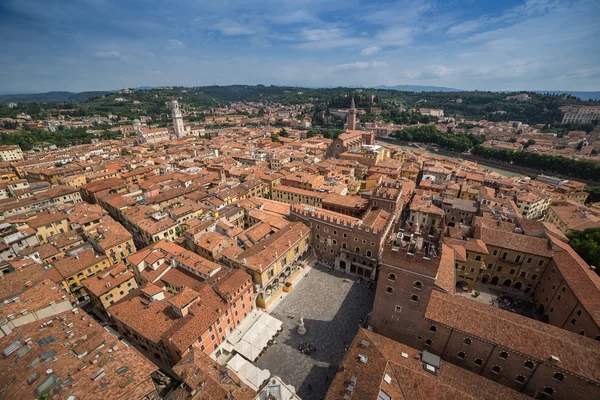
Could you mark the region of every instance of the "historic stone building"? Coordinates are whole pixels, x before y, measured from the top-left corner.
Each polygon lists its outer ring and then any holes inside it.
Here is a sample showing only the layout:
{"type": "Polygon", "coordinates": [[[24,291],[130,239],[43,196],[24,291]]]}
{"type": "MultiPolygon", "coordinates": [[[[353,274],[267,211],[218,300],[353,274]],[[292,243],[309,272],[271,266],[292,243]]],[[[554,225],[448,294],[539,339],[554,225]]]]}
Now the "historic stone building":
{"type": "Polygon", "coordinates": [[[296,204],[291,206],[290,215],[291,220],[302,221],[313,230],[313,247],[318,259],[323,261],[346,273],[375,281],[377,275],[377,268],[380,262],[384,242],[393,225],[393,216],[388,212],[381,209],[368,211],[362,219],[327,210],[300,204],[296,204]]]}

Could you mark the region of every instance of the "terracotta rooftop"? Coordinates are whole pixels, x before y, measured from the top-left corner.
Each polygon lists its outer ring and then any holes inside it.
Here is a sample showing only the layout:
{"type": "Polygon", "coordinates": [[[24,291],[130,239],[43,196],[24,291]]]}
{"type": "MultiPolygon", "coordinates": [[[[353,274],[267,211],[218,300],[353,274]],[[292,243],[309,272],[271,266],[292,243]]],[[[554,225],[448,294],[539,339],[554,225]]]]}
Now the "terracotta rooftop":
{"type": "Polygon", "coordinates": [[[62,276],[65,279],[95,264],[100,263],[104,260],[108,260],[106,256],[102,254],[97,254],[92,247],[75,255],[53,262],[54,267],[62,276]]]}
{"type": "Polygon", "coordinates": [[[300,222],[296,222],[287,226],[276,233],[259,242],[254,246],[237,255],[235,261],[247,267],[260,272],[267,268],[288,250],[301,240],[309,235],[310,230],[307,226],[300,222]]]}
{"type": "Polygon", "coordinates": [[[110,269],[104,270],[94,276],[82,281],[82,283],[88,292],[92,293],[96,296],[99,297],[122,284],[134,278],[133,272],[131,272],[121,261],[110,269]]]}
{"type": "Polygon", "coordinates": [[[67,219],[67,215],[63,212],[43,212],[36,215],[36,218],[27,221],[28,226],[35,229],[43,226],[63,220],[67,219]]]}
{"type": "Polygon", "coordinates": [[[359,210],[363,210],[367,208],[369,201],[361,196],[349,196],[341,195],[333,193],[329,193],[322,198],[322,202],[336,206],[339,206],[349,208],[353,208],[359,210]]]}
{"type": "Polygon", "coordinates": [[[65,399],[71,397],[80,399],[103,400],[107,398],[140,399],[153,393],[156,389],[150,375],[159,369],[132,347],[126,345],[118,340],[82,311],[67,311],[56,316],[18,327],[10,334],[0,339],[0,347],[4,349],[14,343],[19,343],[21,347],[11,355],[0,359],[0,397],[16,400],[38,398],[41,393],[36,391],[46,379],[54,383],[63,382],[59,397],[65,399]],[[23,338],[31,338],[29,344],[24,343],[23,338]],[[46,325],[43,329],[39,328],[42,324],[46,325]]]}
{"type": "Polygon", "coordinates": [[[600,227],[600,218],[597,216],[592,214],[588,208],[580,204],[572,202],[555,202],[550,205],[550,209],[557,215],[560,220],[569,230],[580,231],[590,228],[596,228],[600,227]]]}
{"type": "Polygon", "coordinates": [[[569,245],[558,239],[551,237],[550,239],[557,250],[554,254],[552,261],[557,267],[569,287],[575,294],[577,298],[590,314],[596,323],[600,325],[600,277],[590,267],[569,245]]]}
{"type": "Polygon", "coordinates": [[[596,382],[600,382],[600,343],[594,340],[551,325],[459,296],[448,295],[436,291],[432,291],[425,317],[429,320],[496,344],[507,349],[511,349],[540,361],[549,362],[552,355],[556,356],[560,359],[558,367],[596,382]],[[583,359],[588,361],[582,364],[583,359]]]}
{"type": "Polygon", "coordinates": [[[168,300],[169,304],[170,304],[176,308],[182,309],[188,306],[198,299],[199,294],[195,290],[185,287],[177,294],[172,297],[168,300]]]}
{"type": "Polygon", "coordinates": [[[498,400],[512,399],[523,400],[531,398],[507,387],[442,360],[436,375],[427,372],[422,361],[418,357],[422,353],[415,349],[364,329],[360,329],[353,341],[325,397],[326,400],[342,400],[348,391],[348,387],[355,381],[351,398],[356,400],[397,399],[413,400],[424,399],[471,400],[479,399],[498,400]],[[366,362],[361,362],[361,355],[366,362]]]}
{"type": "Polygon", "coordinates": [[[256,392],[243,384],[237,375],[228,369],[224,375],[215,361],[198,349],[194,348],[173,367],[174,372],[178,375],[195,394],[186,393],[184,399],[194,398],[201,399],[253,400],[256,396],[256,392]]]}
{"type": "Polygon", "coordinates": [[[373,232],[379,232],[383,231],[389,222],[391,217],[390,213],[382,209],[378,209],[369,211],[364,217],[362,223],[363,227],[368,227],[373,232]]]}
{"type": "Polygon", "coordinates": [[[493,246],[545,257],[552,257],[553,252],[547,239],[539,238],[516,233],[512,233],[498,230],[479,227],[475,227],[474,237],[483,241],[488,246],[493,246]]]}
{"type": "MultiPolygon", "coordinates": [[[[21,292],[18,294],[19,302],[0,303],[0,318],[6,318],[11,314],[16,314],[19,316],[25,310],[31,313],[48,307],[50,303],[60,303],[65,301],[69,302],[72,301],[71,297],[66,295],[62,289],[50,279],[46,279],[40,282],[23,287],[21,292]]],[[[67,303],[69,307],[71,305],[67,303]]]]}

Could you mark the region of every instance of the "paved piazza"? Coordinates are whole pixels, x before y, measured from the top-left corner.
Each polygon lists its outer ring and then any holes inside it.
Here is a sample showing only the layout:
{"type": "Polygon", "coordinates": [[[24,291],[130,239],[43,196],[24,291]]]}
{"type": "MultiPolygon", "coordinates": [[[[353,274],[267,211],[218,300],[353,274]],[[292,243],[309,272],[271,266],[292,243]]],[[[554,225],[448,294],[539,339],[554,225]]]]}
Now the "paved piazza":
{"type": "Polygon", "coordinates": [[[283,322],[283,331],[277,339],[277,343],[272,345],[256,364],[260,368],[268,370],[296,388],[297,394],[304,400],[323,398],[345,353],[344,339],[349,345],[358,330],[359,319],[364,319],[371,310],[375,291],[373,286],[369,290],[364,281],[358,285],[353,278],[323,266],[316,264],[288,295],[270,313],[283,322]],[[311,344],[318,349],[309,355],[302,354],[297,348],[298,344],[303,341],[311,344]],[[302,337],[296,332],[301,315],[307,331],[302,337]],[[287,317],[293,314],[294,320],[287,317]],[[312,385],[312,391],[307,385],[312,385]]]}

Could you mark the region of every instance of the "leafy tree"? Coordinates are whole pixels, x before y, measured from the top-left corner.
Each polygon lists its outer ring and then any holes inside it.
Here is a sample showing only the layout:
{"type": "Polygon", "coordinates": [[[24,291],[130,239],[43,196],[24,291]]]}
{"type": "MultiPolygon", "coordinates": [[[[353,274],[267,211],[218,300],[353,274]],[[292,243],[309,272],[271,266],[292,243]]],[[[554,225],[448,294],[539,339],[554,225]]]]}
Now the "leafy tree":
{"type": "Polygon", "coordinates": [[[405,141],[414,141],[424,143],[436,144],[443,148],[460,152],[465,152],[472,148],[474,144],[473,141],[479,142],[480,139],[472,135],[456,134],[442,133],[433,125],[423,125],[410,127],[397,131],[394,135],[397,139],[405,141]]]}
{"type": "Polygon", "coordinates": [[[481,157],[522,166],[541,170],[562,175],[589,180],[597,180],[600,175],[600,164],[593,161],[577,159],[572,159],[561,156],[554,156],[546,154],[539,154],[534,152],[522,150],[516,151],[501,149],[494,149],[481,146],[476,146],[472,149],[472,153],[481,157]]]}
{"type": "Polygon", "coordinates": [[[592,203],[599,202],[600,200],[600,186],[585,186],[585,191],[589,193],[589,195],[586,201],[586,203],[592,203]]]}
{"type": "MultiPolygon", "coordinates": [[[[600,228],[591,228],[583,231],[574,232],[568,235],[571,247],[590,265],[600,266],[600,228]]],[[[597,268],[596,272],[600,273],[597,268]]]]}

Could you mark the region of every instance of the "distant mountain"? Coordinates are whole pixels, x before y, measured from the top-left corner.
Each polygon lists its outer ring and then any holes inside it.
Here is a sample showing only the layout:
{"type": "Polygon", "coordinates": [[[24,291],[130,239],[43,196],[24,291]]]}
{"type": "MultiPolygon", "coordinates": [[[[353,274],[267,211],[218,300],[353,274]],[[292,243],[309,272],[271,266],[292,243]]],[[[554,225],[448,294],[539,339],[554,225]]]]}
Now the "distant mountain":
{"type": "Polygon", "coordinates": [[[78,93],[68,92],[57,91],[53,92],[32,94],[10,94],[0,95],[0,103],[8,103],[12,102],[19,103],[28,103],[45,102],[49,103],[56,102],[81,102],[95,96],[101,96],[107,93],[111,93],[108,91],[91,91],[78,93]]]}
{"type": "Polygon", "coordinates": [[[569,94],[580,99],[584,101],[589,100],[600,100],[600,91],[564,91],[542,90],[536,90],[535,93],[546,94],[554,94],[558,95],[563,94],[569,94]]]}
{"type": "Polygon", "coordinates": [[[396,90],[400,91],[417,92],[440,92],[438,91],[447,92],[460,92],[465,90],[452,88],[433,86],[407,85],[402,85],[390,86],[380,85],[373,88],[377,89],[396,90]]]}
{"type": "Polygon", "coordinates": [[[16,91],[0,91],[0,95],[18,94],[31,94],[36,93],[33,91],[20,91],[22,92],[16,91]]]}

